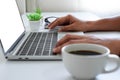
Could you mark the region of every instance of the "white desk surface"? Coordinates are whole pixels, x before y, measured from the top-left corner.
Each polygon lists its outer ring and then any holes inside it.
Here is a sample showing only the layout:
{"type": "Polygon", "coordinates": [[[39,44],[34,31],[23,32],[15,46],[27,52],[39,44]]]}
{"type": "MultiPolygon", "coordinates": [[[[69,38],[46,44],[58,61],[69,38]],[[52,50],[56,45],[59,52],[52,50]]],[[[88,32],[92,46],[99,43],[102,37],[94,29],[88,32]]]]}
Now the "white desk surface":
{"type": "MultiPolygon", "coordinates": [[[[4,57],[2,53],[2,50],[0,50],[0,80],[74,80],[71,76],[67,71],[64,66],[63,62],[61,61],[7,61],[4,57]]],[[[106,74],[102,74],[98,76],[97,76],[96,80],[120,80],[120,68],[118,71],[111,73],[106,74]]],[[[84,33],[87,34],[94,35],[99,37],[102,38],[120,38],[120,32],[93,32],[95,33],[91,32],[93,33],[84,33]]],[[[82,12],[78,13],[71,13],[77,16],[79,16],[80,19],[87,20],[95,20],[99,19],[98,17],[90,13],[85,12],[82,12]]],[[[49,16],[53,15],[52,16],[56,15],[61,16],[66,15],[66,13],[45,13],[43,14],[49,16]]],[[[109,65],[110,68],[115,65],[110,64],[112,65],[109,65]]],[[[27,22],[25,22],[26,27],[27,26],[27,22]]]]}

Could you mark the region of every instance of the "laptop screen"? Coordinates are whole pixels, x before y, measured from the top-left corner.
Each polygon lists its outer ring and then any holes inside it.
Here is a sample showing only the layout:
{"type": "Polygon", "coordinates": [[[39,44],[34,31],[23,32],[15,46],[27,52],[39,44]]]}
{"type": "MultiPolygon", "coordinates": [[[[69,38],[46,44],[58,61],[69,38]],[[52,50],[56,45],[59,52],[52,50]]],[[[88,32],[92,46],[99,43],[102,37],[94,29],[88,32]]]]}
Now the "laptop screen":
{"type": "Polygon", "coordinates": [[[15,0],[1,0],[0,5],[0,11],[1,9],[0,14],[0,37],[2,44],[3,48],[5,52],[8,51],[8,50],[19,37],[24,31],[23,23],[22,22],[19,12],[17,5],[15,0]]]}

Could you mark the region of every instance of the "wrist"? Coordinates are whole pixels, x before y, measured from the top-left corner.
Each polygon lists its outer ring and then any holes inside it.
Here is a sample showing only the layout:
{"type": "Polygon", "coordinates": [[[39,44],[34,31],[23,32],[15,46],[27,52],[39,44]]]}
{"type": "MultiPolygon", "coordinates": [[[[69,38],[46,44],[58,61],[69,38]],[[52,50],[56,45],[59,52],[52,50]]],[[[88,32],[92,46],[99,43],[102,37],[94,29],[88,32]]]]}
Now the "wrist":
{"type": "Polygon", "coordinates": [[[120,46],[119,43],[120,45],[120,40],[118,39],[119,40],[115,39],[106,39],[102,41],[101,44],[109,48],[112,54],[120,55],[120,46]]]}
{"type": "Polygon", "coordinates": [[[85,22],[86,26],[84,32],[90,31],[94,31],[96,28],[95,29],[96,25],[95,27],[95,21],[87,21],[85,22]]]}

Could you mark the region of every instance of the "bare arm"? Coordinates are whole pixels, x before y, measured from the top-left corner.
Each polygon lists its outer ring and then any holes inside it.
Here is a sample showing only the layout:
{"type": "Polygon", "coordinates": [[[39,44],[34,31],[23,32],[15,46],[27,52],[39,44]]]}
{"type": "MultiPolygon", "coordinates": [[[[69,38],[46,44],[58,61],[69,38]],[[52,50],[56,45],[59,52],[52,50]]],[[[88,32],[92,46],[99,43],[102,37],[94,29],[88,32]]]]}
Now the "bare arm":
{"type": "Polygon", "coordinates": [[[95,21],[89,21],[87,22],[88,24],[87,28],[86,26],[87,30],[87,31],[91,31],[102,30],[109,30],[116,31],[120,31],[120,15],[119,17],[109,18],[99,20],[95,21]]]}
{"type": "Polygon", "coordinates": [[[49,25],[50,30],[51,29],[57,26],[61,26],[62,27],[58,30],[61,31],[81,31],[85,32],[90,31],[96,31],[100,30],[98,31],[109,30],[116,31],[120,31],[120,16],[112,18],[100,19],[101,20],[91,21],[83,21],[78,19],[71,15],[66,15],[68,16],[62,17],[57,19],[49,25]]]}
{"type": "MultiPolygon", "coordinates": [[[[57,26],[61,26],[62,27],[58,30],[61,31],[81,31],[85,32],[90,31],[99,31],[97,30],[101,31],[105,30],[109,31],[113,30],[111,31],[120,31],[120,16],[112,18],[100,19],[101,20],[91,21],[83,21],[76,18],[71,15],[67,15],[67,16],[59,18],[50,24],[49,27],[51,29],[57,26]]],[[[53,52],[58,53],[60,53],[62,47],[69,44],[78,43],[89,43],[100,44],[108,47],[111,51],[111,53],[116,54],[120,56],[120,39],[106,39],[104,40],[97,38],[89,36],[84,36],[70,35],[66,35],[64,38],[59,41],[58,42],[56,45],[56,46],[53,50],[53,52]]]]}

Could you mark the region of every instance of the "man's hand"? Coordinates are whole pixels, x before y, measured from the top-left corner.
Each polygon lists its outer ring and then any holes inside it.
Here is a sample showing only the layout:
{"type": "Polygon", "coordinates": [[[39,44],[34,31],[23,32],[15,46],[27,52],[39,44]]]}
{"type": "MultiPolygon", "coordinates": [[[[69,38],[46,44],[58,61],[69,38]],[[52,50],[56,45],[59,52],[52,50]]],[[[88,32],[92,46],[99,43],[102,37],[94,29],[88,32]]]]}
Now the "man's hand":
{"type": "Polygon", "coordinates": [[[120,40],[116,40],[104,39],[100,39],[96,37],[92,36],[81,36],[68,34],[67,35],[62,38],[62,39],[58,41],[54,49],[53,50],[54,53],[61,53],[61,51],[62,47],[63,47],[70,44],[74,44],[85,43],[89,43],[98,44],[108,47],[111,51],[111,53],[118,54],[119,56],[120,52],[120,48],[119,50],[120,46],[117,44],[120,44],[120,40]]]}
{"type": "Polygon", "coordinates": [[[59,32],[66,31],[87,31],[87,27],[91,25],[88,25],[90,21],[88,22],[89,21],[84,22],[86,21],[82,21],[76,18],[71,15],[67,15],[67,16],[59,18],[54,21],[48,26],[50,30],[51,29],[52,29],[56,27],[57,26],[61,26],[61,29],[60,27],[59,32]]]}
{"type": "MultiPolygon", "coordinates": [[[[65,31],[84,31],[82,32],[91,31],[95,31],[99,30],[100,31],[106,30],[110,31],[108,30],[112,31],[110,30],[120,31],[120,22],[119,24],[120,20],[120,17],[111,18],[98,20],[96,21],[83,21],[76,18],[70,15],[67,15],[67,16],[59,18],[54,21],[48,26],[50,30],[51,29],[52,29],[56,27],[57,26],[61,26],[61,28],[59,30],[60,32],[65,31]]],[[[107,47],[112,51],[110,52],[118,55],[120,55],[120,38],[119,40],[115,39],[101,39],[89,36],[84,36],[72,35],[68,34],[70,35],[67,35],[64,37],[59,41],[58,42],[56,45],[56,46],[53,50],[54,53],[59,53],[61,52],[61,48],[66,45],[71,44],[78,43],[76,44],[81,43],[87,43],[100,44],[107,47]]]]}

